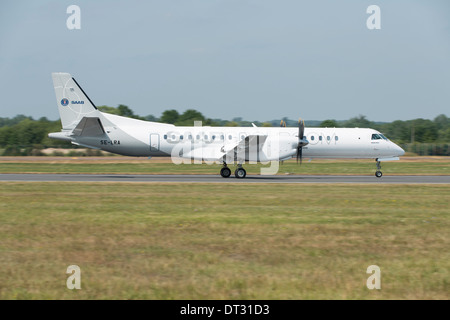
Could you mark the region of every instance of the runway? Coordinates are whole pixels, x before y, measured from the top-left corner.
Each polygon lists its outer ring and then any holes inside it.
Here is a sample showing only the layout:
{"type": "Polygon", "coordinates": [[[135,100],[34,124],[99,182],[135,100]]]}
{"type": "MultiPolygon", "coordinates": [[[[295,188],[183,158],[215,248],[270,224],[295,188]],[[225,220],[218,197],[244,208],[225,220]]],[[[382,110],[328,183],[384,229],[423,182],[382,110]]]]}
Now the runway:
{"type": "Polygon", "coordinates": [[[41,182],[142,182],[161,182],[184,183],[307,183],[321,183],[332,184],[337,183],[360,184],[450,184],[450,176],[384,176],[380,179],[373,176],[337,175],[277,175],[271,176],[249,175],[244,179],[238,179],[233,176],[229,178],[223,178],[218,175],[143,175],[121,174],[0,174],[0,181],[41,182]]]}

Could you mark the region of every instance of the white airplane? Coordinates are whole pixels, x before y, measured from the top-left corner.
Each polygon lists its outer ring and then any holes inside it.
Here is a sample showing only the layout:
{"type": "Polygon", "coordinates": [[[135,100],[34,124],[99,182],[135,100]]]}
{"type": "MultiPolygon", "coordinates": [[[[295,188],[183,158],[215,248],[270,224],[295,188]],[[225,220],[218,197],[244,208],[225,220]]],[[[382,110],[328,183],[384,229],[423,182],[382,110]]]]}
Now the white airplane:
{"type": "Polygon", "coordinates": [[[190,127],[139,120],[100,112],[73,77],[67,73],[52,73],[53,82],[62,125],[62,132],[48,133],[50,138],[68,141],[76,145],[128,156],[165,157],[170,156],[177,159],[186,159],[195,163],[214,162],[222,165],[220,173],[223,178],[230,177],[232,171],[228,168],[228,164],[238,164],[235,173],[236,178],[245,178],[246,172],[242,165],[244,163],[265,163],[281,161],[296,157],[298,163],[303,157],[312,158],[332,158],[375,159],[377,167],[376,177],[382,177],[380,161],[399,160],[399,156],[404,155],[404,150],[377,131],[369,128],[305,128],[303,121],[299,121],[299,128],[279,127],[214,127],[196,126],[190,127]]]}

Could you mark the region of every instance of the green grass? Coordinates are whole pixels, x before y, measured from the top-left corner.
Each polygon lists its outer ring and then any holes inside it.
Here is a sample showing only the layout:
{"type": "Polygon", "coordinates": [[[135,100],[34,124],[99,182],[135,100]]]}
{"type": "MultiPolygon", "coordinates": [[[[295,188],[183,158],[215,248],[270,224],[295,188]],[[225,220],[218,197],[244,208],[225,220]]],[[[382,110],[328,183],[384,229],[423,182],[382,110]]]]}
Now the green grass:
{"type": "MultiPolygon", "coordinates": [[[[75,160],[71,164],[70,160],[55,162],[0,162],[0,173],[55,173],[112,174],[116,173],[127,174],[218,174],[220,170],[221,166],[217,164],[213,165],[184,164],[178,165],[171,163],[152,163],[151,160],[146,163],[138,162],[140,163],[106,163],[101,161],[88,163],[80,163],[75,160]]],[[[342,175],[373,175],[376,170],[375,160],[360,160],[334,161],[314,160],[310,162],[304,161],[301,166],[290,160],[283,163],[279,166],[278,174],[297,174],[308,175],[325,174],[329,175],[333,174],[342,175]]],[[[450,175],[450,159],[437,162],[417,161],[419,162],[401,161],[386,162],[382,163],[382,168],[383,174],[392,175],[404,174],[411,175],[450,175]]],[[[260,169],[263,167],[269,168],[269,164],[264,166],[260,165],[244,164],[248,174],[260,174],[260,169]]],[[[234,170],[235,166],[229,166],[234,170]]]]}
{"type": "Polygon", "coordinates": [[[0,299],[315,299],[449,299],[449,212],[448,199],[450,187],[446,185],[314,185],[250,184],[228,185],[215,184],[63,183],[27,183],[5,182],[0,185],[0,299]],[[66,268],[73,263],[81,267],[81,290],[66,289],[66,268]],[[382,290],[366,289],[367,267],[374,264],[381,268],[382,290]]]}

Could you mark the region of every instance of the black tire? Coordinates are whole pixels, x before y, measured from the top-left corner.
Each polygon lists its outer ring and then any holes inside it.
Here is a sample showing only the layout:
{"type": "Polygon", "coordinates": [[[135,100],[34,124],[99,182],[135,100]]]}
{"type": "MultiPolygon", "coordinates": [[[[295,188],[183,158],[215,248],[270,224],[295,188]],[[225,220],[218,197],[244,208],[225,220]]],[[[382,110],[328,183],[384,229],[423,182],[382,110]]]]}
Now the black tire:
{"type": "Polygon", "coordinates": [[[382,176],[382,172],[380,171],[376,171],[375,175],[377,178],[381,178],[382,176]]]}
{"type": "Polygon", "coordinates": [[[225,167],[221,169],[220,172],[220,173],[223,178],[227,178],[230,177],[231,173],[231,170],[227,167],[225,167]]]}
{"type": "Polygon", "coordinates": [[[237,169],[236,169],[235,173],[235,177],[241,179],[245,178],[246,176],[246,170],[243,168],[239,168],[237,169]]]}

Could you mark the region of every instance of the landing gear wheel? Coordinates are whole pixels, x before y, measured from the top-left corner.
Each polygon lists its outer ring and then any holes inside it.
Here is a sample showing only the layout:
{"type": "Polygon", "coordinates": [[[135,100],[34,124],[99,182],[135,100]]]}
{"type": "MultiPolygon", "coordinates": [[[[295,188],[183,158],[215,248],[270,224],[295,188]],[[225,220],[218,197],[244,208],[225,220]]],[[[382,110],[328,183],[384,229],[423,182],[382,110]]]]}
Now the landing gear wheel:
{"type": "Polygon", "coordinates": [[[223,178],[227,178],[230,177],[231,173],[231,170],[227,167],[223,167],[220,171],[220,173],[223,178]]]}
{"type": "Polygon", "coordinates": [[[377,170],[375,174],[375,175],[377,178],[381,178],[382,177],[381,166],[380,160],[379,162],[377,157],[376,162],[377,170]]]}
{"type": "Polygon", "coordinates": [[[243,168],[239,168],[237,169],[236,169],[235,173],[235,177],[238,178],[242,179],[246,177],[246,170],[243,168]]]}

